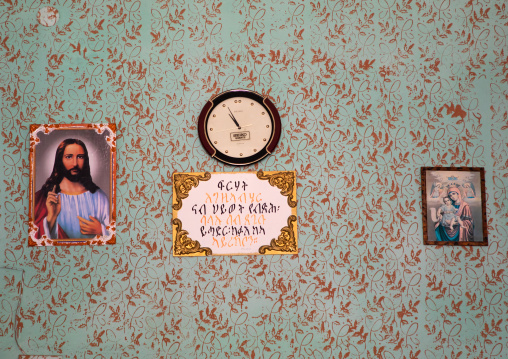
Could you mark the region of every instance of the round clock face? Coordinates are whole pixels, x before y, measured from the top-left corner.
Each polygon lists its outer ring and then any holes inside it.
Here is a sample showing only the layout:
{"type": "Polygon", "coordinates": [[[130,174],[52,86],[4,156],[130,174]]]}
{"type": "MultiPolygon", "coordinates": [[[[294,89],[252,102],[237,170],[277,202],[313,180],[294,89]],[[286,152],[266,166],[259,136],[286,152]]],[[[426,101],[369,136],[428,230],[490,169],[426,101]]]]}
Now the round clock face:
{"type": "Polygon", "coordinates": [[[281,127],[279,114],[271,101],[254,92],[245,90],[234,90],[220,94],[209,101],[202,110],[198,123],[198,129],[201,141],[206,150],[214,157],[226,163],[234,165],[246,165],[260,160],[270,154],[276,146],[280,136],[281,127]]]}

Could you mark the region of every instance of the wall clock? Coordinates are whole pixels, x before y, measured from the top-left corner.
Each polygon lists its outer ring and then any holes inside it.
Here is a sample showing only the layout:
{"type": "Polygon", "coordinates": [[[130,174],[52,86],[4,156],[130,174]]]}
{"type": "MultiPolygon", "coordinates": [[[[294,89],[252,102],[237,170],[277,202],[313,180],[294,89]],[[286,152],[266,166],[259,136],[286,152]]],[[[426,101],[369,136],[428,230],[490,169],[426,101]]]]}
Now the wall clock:
{"type": "Polygon", "coordinates": [[[230,90],[217,95],[208,101],[201,111],[198,121],[198,130],[201,143],[211,156],[225,163],[233,165],[247,165],[257,162],[273,152],[279,140],[281,132],[281,123],[279,114],[273,103],[267,98],[253,91],[245,90],[230,90]]]}

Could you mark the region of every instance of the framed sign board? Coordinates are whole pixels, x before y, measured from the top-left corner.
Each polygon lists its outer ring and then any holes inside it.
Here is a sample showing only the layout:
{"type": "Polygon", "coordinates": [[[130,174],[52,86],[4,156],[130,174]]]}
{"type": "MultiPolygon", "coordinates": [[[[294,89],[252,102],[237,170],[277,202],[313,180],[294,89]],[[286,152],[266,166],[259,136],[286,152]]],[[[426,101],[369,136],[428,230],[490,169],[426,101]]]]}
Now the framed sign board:
{"type": "Polygon", "coordinates": [[[210,173],[173,173],[173,256],[242,255],[279,254],[298,254],[296,199],[296,176],[294,171],[268,172],[254,172],[210,173]]]}
{"type": "Polygon", "coordinates": [[[28,246],[81,245],[115,244],[116,194],[115,180],[116,142],[116,124],[46,124],[46,125],[30,125],[30,172],[29,231],[28,246]]]}
{"type": "Polygon", "coordinates": [[[486,210],[485,181],[484,168],[456,167],[421,167],[422,183],[422,205],[424,244],[429,245],[471,245],[484,246],[488,245],[486,210]]]}

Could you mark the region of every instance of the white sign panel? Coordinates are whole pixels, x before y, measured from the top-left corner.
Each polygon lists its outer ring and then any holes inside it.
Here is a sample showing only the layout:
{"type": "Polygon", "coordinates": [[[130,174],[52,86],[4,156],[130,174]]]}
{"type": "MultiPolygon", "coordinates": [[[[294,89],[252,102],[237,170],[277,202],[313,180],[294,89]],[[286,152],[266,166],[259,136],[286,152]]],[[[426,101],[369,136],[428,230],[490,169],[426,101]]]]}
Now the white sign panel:
{"type": "Polygon", "coordinates": [[[294,171],[270,172],[257,172],[209,173],[174,173],[173,181],[173,255],[178,256],[280,254],[298,254],[297,239],[296,192],[296,177],[294,171]]]}

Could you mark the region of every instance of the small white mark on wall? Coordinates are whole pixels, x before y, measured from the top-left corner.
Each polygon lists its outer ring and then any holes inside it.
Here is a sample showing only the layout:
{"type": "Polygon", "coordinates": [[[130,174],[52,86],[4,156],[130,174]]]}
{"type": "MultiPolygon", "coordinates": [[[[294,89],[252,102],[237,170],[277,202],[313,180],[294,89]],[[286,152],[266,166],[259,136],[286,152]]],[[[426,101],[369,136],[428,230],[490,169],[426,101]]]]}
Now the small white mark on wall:
{"type": "Polygon", "coordinates": [[[40,24],[46,27],[54,26],[58,20],[59,18],[59,13],[57,9],[53,7],[49,6],[40,9],[37,14],[37,19],[40,24]]]}

